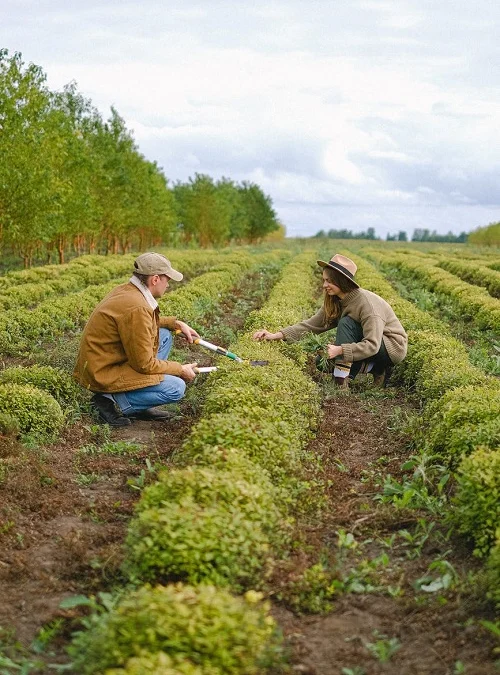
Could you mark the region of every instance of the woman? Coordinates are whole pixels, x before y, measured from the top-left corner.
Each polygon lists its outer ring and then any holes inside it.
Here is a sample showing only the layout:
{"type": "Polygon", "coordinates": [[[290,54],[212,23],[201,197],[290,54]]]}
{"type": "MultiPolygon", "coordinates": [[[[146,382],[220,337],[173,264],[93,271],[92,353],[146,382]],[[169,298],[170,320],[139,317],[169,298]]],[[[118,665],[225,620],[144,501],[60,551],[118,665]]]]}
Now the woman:
{"type": "Polygon", "coordinates": [[[312,318],[272,333],[264,329],[255,332],[252,337],[257,340],[276,340],[297,341],[307,332],[319,334],[337,327],[335,344],[327,344],[328,359],[326,365],[320,356],[317,360],[318,368],[333,373],[336,384],[342,387],[348,387],[349,383],[360,372],[372,372],[376,386],[386,386],[393,366],[405,358],[407,351],[407,335],[390,305],[377,294],[361,288],[354,278],[357,267],[351,259],[339,254],[333,256],[329,262],[317,261],[323,270],[324,305],[312,318]]]}

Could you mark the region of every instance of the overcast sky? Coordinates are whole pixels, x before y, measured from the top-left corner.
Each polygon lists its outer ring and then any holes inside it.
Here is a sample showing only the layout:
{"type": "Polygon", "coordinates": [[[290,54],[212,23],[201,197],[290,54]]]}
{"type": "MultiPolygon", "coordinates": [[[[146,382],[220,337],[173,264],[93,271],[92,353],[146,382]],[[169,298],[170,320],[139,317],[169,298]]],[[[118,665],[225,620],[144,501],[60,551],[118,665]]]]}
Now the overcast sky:
{"type": "Polygon", "coordinates": [[[136,0],[0,0],[0,46],[22,53],[25,61],[39,64],[47,74],[49,88],[56,89],[73,80],[106,118],[113,104],[125,120],[144,156],[159,163],[171,183],[199,173],[257,182],[270,197],[290,236],[309,236],[320,230],[347,228],[357,232],[373,226],[379,236],[422,226],[440,232],[470,230],[500,219],[500,3],[496,0],[295,0],[279,2],[255,0],[136,0]]]}

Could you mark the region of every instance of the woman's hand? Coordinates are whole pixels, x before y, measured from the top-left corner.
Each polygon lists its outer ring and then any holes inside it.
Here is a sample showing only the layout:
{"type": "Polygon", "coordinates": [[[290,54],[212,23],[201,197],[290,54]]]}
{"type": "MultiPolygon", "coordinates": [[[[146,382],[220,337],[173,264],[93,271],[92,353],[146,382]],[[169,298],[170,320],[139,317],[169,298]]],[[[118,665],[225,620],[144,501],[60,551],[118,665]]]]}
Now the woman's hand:
{"type": "Polygon", "coordinates": [[[343,355],[343,351],[342,346],[332,345],[334,344],[328,344],[327,347],[327,353],[329,358],[335,358],[339,356],[343,355]]]}
{"type": "Polygon", "coordinates": [[[280,331],[276,333],[272,333],[264,329],[256,331],[253,335],[253,339],[261,341],[262,340],[282,340],[284,336],[282,332],[280,331]]]}

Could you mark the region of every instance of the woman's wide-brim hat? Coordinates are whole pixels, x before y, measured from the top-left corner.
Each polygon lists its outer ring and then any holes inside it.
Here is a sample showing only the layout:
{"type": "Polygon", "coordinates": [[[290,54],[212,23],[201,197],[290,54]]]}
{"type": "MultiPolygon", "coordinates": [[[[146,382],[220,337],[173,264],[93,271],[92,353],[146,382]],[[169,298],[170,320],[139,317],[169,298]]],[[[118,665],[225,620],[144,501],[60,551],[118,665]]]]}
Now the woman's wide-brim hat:
{"type": "Polygon", "coordinates": [[[327,262],[319,260],[318,259],[317,264],[324,268],[327,267],[343,275],[347,278],[359,289],[359,284],[354,280],[354,276],[357,270],[357,265],[349,258],[340,254],[336,254],[327,262]]]}

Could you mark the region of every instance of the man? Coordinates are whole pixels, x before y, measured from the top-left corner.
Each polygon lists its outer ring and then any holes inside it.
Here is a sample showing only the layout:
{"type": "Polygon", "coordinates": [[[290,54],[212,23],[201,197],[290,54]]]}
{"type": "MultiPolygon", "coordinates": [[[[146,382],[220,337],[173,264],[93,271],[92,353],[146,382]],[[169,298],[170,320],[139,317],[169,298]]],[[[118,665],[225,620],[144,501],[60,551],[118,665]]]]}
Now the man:
{"type": "Polygon", "coordinates": [[[117,427],[131,425],[131,418],[146,420],[160,420],[170,418],[170,413],[155,408],[183,398],[187,382],[194,380],[196,363],[183,364],[166,360],[173,343],[172,331],[180,329],[190,344],[194,337],[199,337],[198,333],[185,323],[172,316],[161,317],[157,300],[163,296],[169,285],[169,280],[181,281],[184,275],[172,268],[170,261],[158,253],[149,252],[136,257],[133,274],[128,283],[118,286],[107,295],[94,310],[84,329],[73,377],[84,387],[95,393],[90,402],[102,421],[117,427]]]}

